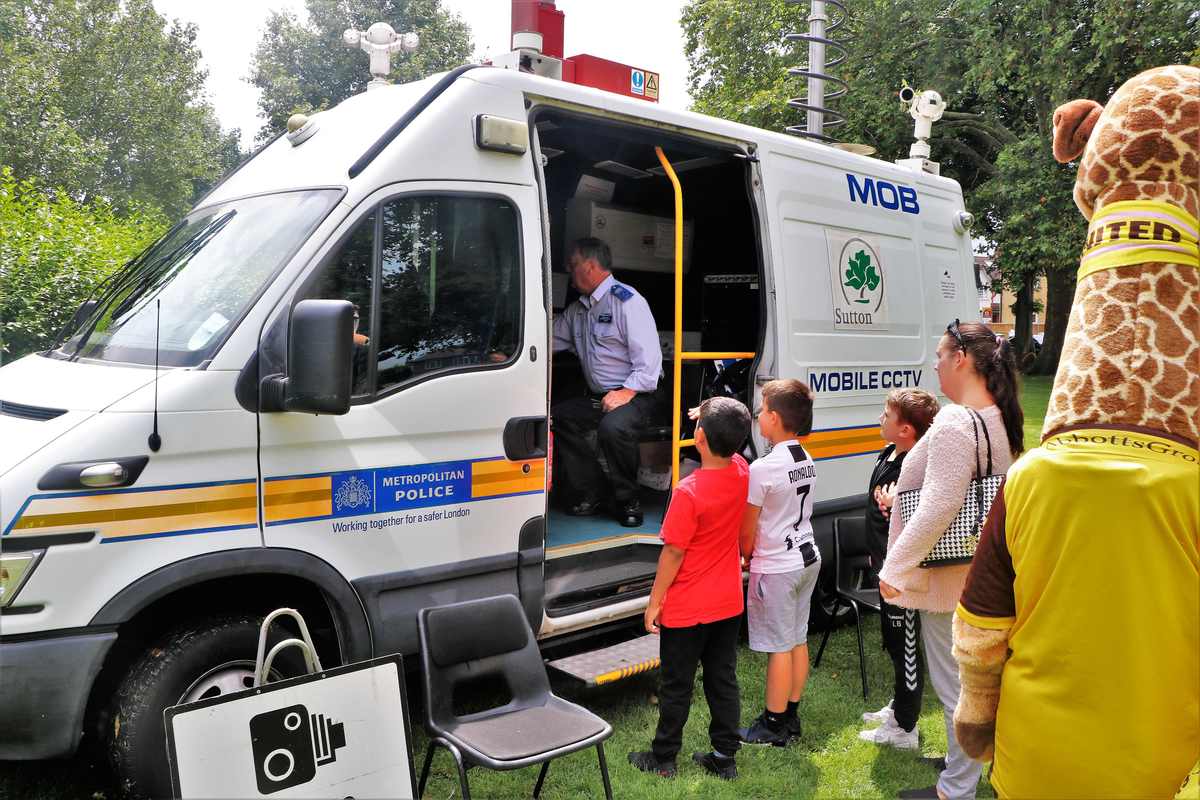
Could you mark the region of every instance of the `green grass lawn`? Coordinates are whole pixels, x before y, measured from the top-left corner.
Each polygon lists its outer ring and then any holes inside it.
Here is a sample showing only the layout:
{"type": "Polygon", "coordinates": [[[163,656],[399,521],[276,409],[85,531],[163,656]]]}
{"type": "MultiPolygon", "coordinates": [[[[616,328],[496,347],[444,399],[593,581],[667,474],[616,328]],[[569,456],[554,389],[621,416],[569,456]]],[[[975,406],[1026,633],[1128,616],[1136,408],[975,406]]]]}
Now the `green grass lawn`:
{"type": "Polygon", "coordinates": [[[1027,449],[1035,447],[1040,443],[1042,426],[1046,411],[1053,382],[1053,376],[1024,376],[1022,380],[1021,404],[1025,414],[1025,445],[1027,449]]]}

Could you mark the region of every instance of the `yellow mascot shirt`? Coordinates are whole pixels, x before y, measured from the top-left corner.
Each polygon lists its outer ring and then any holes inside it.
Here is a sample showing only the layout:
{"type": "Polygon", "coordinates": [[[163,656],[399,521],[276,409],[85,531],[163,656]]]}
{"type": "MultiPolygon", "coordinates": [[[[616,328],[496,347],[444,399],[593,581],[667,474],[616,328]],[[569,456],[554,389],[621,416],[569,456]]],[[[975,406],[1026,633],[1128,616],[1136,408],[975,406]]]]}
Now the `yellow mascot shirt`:
{"type": "Polygon", "coordinates": [[[1108,426],[1062,431],[1014,464],[989,516],[958,610],[959,617],[980,628],[1011,629],[996,723],[993,786],[1003,798],[1172,798],[1200,753],[1200,458],[1195,448],[1139,430],[1108,426]]]}

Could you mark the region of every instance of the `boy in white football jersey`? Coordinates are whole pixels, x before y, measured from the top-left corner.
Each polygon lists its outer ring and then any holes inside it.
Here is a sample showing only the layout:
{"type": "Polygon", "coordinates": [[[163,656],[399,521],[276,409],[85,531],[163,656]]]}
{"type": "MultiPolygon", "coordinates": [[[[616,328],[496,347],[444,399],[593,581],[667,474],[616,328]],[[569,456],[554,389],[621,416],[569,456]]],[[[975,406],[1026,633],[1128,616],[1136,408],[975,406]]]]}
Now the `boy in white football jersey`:
{"type": "Polygon", "coordinates": [[[750,744],[767,744],[782,747],[801,734],[797,708],[807,680],[809,668],[807,637],[810,600],[822,565],[811,525],[816,473],[814,463],[798,439],[811,433],[813,401],[811,389],[801,381],[790,379],[769,381],[762,389],[762,408],[757,416],[761,434],[774,445],[770,453],[750,464],[749,495],[741,527],[740,544],[742,555],[750,557],[750,581],[747,594],[747,611],[750,648],[768,654],[765,709],[749,726],[739,731],[741,740],[750,744]]]}

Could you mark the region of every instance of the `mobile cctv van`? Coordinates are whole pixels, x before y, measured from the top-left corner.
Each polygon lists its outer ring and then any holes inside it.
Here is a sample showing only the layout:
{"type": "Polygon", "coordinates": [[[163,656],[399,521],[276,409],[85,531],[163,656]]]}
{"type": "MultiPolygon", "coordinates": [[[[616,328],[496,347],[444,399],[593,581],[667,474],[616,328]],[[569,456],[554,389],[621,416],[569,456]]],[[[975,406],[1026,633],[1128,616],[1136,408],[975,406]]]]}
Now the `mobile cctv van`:
{"type": "MultiPolygon", "coordinates": [[[[566,303],[565,250],[576,236],[597,235],[611,244],[616,275],[647,297],[663,335],[675,406],[685,409],[720,384],[757,408],[757,387],[772,377],[800,377],[816,391],[815,431],[803,443],[817,461],[816,523],[827,557],[832,516],[860,513],[871,465],[882,446],[878,419],[884,394],[893,387],[937,388],[933,350],[948,320],[978,316],[977,294],[960,187],[948,178],[790,137],[508,69],[476,67],[356,95],[261,150],[100,292],[57,346],[0,368],[0,543],[3,547],[0,647],[0,759],[38,759],[72,754],[86,726],[111,739],[121,767],[139,787],[163,786],[162,707],[242,689],[250,682],[257,624],[265,610],[290,605],[305,614],[326,664],[416,650],[416,610],[426,606],[502,593],[516,594],[545,643],[637,621],[652,583],[666,492],[645,493],[646,525],[630,531],[605,518],[570,519],[548,504],[547,419],[553,397],[551,325],[566,303]],[[679,183],[683,225],[676,225],[674,175],[679,183]]],[[[670,414],[658,430],[671,447],[670,414]]],[[[751,455],[767,452],[756,432],[751,455]]]]}

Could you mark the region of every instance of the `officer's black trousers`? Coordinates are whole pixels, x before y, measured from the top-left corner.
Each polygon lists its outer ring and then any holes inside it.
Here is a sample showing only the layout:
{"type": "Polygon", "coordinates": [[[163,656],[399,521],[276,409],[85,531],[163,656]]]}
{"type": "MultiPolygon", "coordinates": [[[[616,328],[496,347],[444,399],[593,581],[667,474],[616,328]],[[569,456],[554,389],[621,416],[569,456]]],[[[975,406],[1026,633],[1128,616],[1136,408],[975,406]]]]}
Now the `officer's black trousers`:
{"type": "Polygon", "coordinates": [[[554,405],[551,411],[554,436],[554,482],[556,490],[565,490],[570,504],[584,499],[595,500],[604,498],[606,482],[595,451],[588,441],[588,432],[597,431],[597,444],[607,463],[611,479],[612,494],[618,506],[638,498],[637,473],[639,462],[638,437],[655,407],[654,393],[639,393],[628,403],[608,413],[601,411],[598,400],[586,396],[573,398],[554,405]]]}

